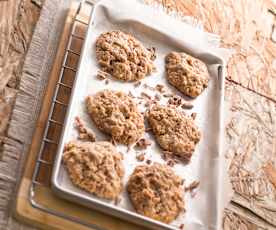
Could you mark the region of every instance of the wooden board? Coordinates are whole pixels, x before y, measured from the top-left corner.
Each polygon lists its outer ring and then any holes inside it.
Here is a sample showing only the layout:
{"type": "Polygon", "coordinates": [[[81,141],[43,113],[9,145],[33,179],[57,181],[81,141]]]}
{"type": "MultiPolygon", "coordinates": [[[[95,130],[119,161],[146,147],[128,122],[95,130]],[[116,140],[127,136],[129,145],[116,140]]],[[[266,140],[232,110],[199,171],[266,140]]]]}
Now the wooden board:
{"type": "MultiPolygon", "coordinates": [[[[52,215],[33,207],[29,201],[29,192],[37,155],[39,150],[51,103],[49,103],[52,99],[62,63],[73,19],[76,13],[77,7],[75,3],[69,11],[55,61],[53,68],[49,77],[49,81],[44,98],[44,100],[41,111],[42,111],[38,119],[36,128],[33,137],[25,168],[19,188],[15,210],[15,217],[20,220],[44,229],[75,229],[79,230],[92,229],[83,225],[52,215]]],[[[35,190],[35,195],[34,200],[40,204],[51,209],[67,214],[73,217],[77,217],[90,224],[95,224],[101,228],[112,229],[142,229],[140,227],[113,217],[98,212],[66,201],[56,197],[48,187],[41,186],[37,186],[35,190]]],[[[68,65],[77,63],[76,56],[71,55],[67,60],[68,65]]],[[[78,49],[79,44],[74,44],[75,48],[78,49]]],[[[43,175],[42,178],[46,179],[43,175]]],[[[82,30],[81,26],[79,29],[82,30]]]]}

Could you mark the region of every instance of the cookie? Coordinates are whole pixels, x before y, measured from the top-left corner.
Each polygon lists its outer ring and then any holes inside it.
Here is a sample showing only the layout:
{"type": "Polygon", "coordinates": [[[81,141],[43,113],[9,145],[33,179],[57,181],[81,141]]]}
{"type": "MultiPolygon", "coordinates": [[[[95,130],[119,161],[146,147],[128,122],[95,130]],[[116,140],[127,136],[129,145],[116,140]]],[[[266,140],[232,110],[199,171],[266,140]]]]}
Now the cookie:
{"type": "Polygon", "coordinates": [[[142,114],[138,110],[136,104],[131,97],[122,92],[118,91],[108,90],[104,90],[97,93],[96,95],[87,97],[86,102],[88,112],[91,118],[99,129],[106,133],[111,135],[111,136],[115,142],[124,144],[129,145],[135,142],[143,136],[145,130],[144,123],[144,119],[142,114]]]}
{"type": "Polygon", "coordinates": [[[168,166],[159,164],[160,163],[155,163],[152,165],[147,165],[137,166],[132,174],[129,179],[127,186],[127,190],[131,201],[135,209],[138,213],[162,222],[168,223],[176,219],[179,214],[184,210],[184,203],[183,196],[184,190],[182,186],[183,180],[172,171],[168,166]]]}
{"type": "Polygon", "coordinates": [[[169,83],[175,87],[185,95],[190,97],[195,98],[202,93],[204,89],[208,86],[209,76],[207,68],[205,64],[201,61],[185,53],[172,52],[167,55],[165,59],[166,63],[165,65],[166,71],[166,76],[169,83]]]}
{"type": "Polygon", "coordinates": [[[196,144],[199,142],[201,135],[199,130],[195,124],[192,118],[186,116],[175,108],[156,105],[149,110],[147,115],[149,124],[156,139],[159,144],[163,150],[170,152],[186,161],[189,161],[195,149],[196,144]]]}
{"type": "Polygon", "coordinates": [[[155,69],[153,62],[154,57],[155,59],[154,49],[146,49],[137,39],[132,36],[121,31],[112,31],[101,34],[98,38],[96,42],[96,57],[99,64],[102,70],[111,74],[113,77],[123,81],[135,81],[139,80],[152,73],[155,69]]]}
{"type": "Polygon", "coordinates": [[[102,141],[103,142],[82,142],[76,141],[74,142],[70,142],[65,146],[63,154],[63,162],[69,174],[72,183],[82,189],[99,197],[107,199],[112,200],[116,199],[122,190],[122,178],[124,174],[124,171],[122,163],[123,156],[121,155],[111,143],[102,141]]]}

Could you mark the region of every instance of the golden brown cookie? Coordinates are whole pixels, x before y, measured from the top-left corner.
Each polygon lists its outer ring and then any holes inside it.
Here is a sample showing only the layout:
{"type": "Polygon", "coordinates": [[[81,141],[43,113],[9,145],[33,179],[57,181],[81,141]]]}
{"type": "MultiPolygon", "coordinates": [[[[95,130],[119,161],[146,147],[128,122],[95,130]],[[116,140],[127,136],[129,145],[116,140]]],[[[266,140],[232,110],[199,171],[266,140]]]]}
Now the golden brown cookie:
{"type": "Polygon", "coordinates": [[[199,142],[201,135],[199,130],[195,124],[192,118],[186,116],[175,108],[156,105],[151,108],[147,114],[148,120],[157,141],[162,149],[170,152],[186,161],[190,159],[195,149],[195,145],[199,142]]]}
{"type": "Polygon", "coordinates": [[[116,199],[122,190],[122,179],[124,172],[122,161],[123,157],[110,142],[82,142],[76,141],[74,142],[70,142],[64,147],[63,158],[63,162],[69,174],[72,183],[84,190],[93,194],[99,197],[108,199],[112,200],[116,199]]]}
{"type": "Polygon", "coordinates": [[[207,68],[205,64],[201,61],[185,53],[171,52],[166,57],[166,74],[168,82],[175,87],[180,91],[187,96],[194,98],[201,94],[204,89],[208,86],[209,76],[207,68]]]}
{"type": "Polygon", "coordinates": [[[183,180],[172,171],[168,166],[157,163],[152,164],[154,165],[148,166],[150,165],[137,166],[132,174],[129,179],[127,186],[127,190],[131,201],[136,211],[141,214],[159,221],[163,222],[168,223],[176,219],[179,214],[184,210],[184,203],[183,196],[184,190],[182,186],[183,180]]]}
{"type": "Polygon", "coordinates": [[[106,133],[111,135],[114,141],[120,143],[128,145],[134,143],[143,136],[145,130],[144,123],[144,119],[142,115],[138,110],[136,104],[131,97],[122,92],[118,91],[108,90],[104,90],[99,92],[93,96],[88,96],[86,100],[87,109],[90,116],[99,129],[106,133]]]}
{"type": "Polygon", "coordinates": [[[99,36],[96,42],[96,57],[100,66],[102,70],[107,72],[111,74],[114,78],[125,81],[135,81],[139,80],[152,73],[155,68],[153,63],[154,55],[154,50],[149,50],[144,47],[137,39],[130,35],[118,30],[104,33],[99,36]]]}

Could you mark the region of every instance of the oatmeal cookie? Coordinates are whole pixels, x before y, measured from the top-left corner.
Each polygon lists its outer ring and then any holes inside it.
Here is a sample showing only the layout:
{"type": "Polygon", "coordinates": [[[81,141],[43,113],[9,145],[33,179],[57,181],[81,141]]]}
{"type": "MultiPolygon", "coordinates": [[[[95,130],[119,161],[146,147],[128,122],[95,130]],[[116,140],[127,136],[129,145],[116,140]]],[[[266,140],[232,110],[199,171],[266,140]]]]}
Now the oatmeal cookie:
{"type": "Polygon", "coordinates": [[[162,222],[168,223],[176,219],[180,212],[184,211],[184,203],[183,196],[184,190],[182,186],[183,180],[172,171],[168,166],[159,164],[160,163],[155,163],[152,165],[147,165],[137,166],[132,174],[129,179],[127,186],[127,190],[131,201],[135,208],[138,213],[162,222]]]}
{"type": "Polygon", "coordinates": [[[153,62],[154,57],[155,59],[154,49],[146,49],[137,39],[132,36],[121,31],[112,31],[101,34],[98,38],[96,42],[96,57],[99,64],[102,70],[107,72],[111,74],[114,78],[125,81],[135,81],[139,80],[152,73],[155,68],[153,62]]]}
{"type": "Polygon", "coordinates": [[[118,91],[108,90],[104,90],[99,92],[93,96],[88,96],[86,100],[87,109],[92,119],[99,129],[106,133],[111,135],[115,142],[124,144],[128,145],[134,143],[143,136],[145,130],[144,123],[144,119],[142,115],[138,110],[136,104],[131,97],[122,92],[118,91]]]}
{"type": "Polygon", "coordinates": [[[166,57],[166,74],[168,82],[175,87],[184,94],[189,97],[194,98],[201,94],[204,89],[208,86],[209,76],[207,68],[205,64],[201,61],[187,54],[183,53],[171,52],[166,57]]]}
{"type": "Polygon", "coordinates": [[[85,142],[73,141],[75,142],[70,142],[65,146],[63,154],[63,162],[69,174],[72,183],[84,190],[93,194],[99,197],[112,200],[116,199],[122,190],[122,178],[124,174],[124,171],[122,163],[123,156],[121,155],[111,143],[102,141],[103,142],[85,142]]]}
{"type": "Polygon", "coordinates": [[[192,119],[186,116],[181,112],[174,108],[157,105],[151,108],[147,114],[149,123],[156,138],[159,144],[163,150],[168,151],[186,161],[190,159],[195,149],[195,145],[199,142],[201,136],[200,132],[192,119]]]}

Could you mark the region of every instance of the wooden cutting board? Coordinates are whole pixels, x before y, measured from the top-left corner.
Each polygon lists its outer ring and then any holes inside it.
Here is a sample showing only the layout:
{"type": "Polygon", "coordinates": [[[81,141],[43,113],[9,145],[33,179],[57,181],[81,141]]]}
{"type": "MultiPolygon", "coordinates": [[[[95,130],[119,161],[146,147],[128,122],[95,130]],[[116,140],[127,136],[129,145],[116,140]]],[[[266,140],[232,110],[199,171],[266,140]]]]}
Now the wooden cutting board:
{"type": "MultiPolygon", "coordinates": [[[[19,186],[17,198],[15,205],[15,217],[19,220],[44,229],[62,229],[79,230],[92,229],[86,226],[46,212],[32,206],[29,200],[29,195],[35,164],[43,136],[44,129],[45,129],[53,95],[55,90],[66,49],[73,21],[77,12],[78,4],[73,4],[71,8],[69,9],[64,28],[55,60],[51,73],[49,77],[49,82],[45,92],[44,100],[42,106],[41,112],[38,119],[37,124],[32,140],[21,182],[19,186]]],[[[99,228],[127,230],[132,229],[141,229],[141,227],[135,225],[110,216],[81,206],[61,199],[54,195],[49,186],[36,186],[34,192],[34,197],[33,202],[35,202],[54,211],[68,215],[74,218],[77,218],[89,224],[95,225],[95,229],[99,228]]],[[[68,55],[66,65],[76,65],[78,61],[79,56],[75,55],[68,55]]],[[[40,169],[41,173],[39,177],[44,182],[48,183],[50,178],[46,169],[40,169]]],[[[85,27],[79,23],[76,27],[76,33],[84,35],[85,31],[85,27]]],[[[78,40],[77,42],[73,43],[71,49],[80,51],[82,40],[78,40]]],[[[66,79],[72,78],[72,72],[64,73],[63,77],[66,79]]],[[[54,158],[54,151],[48,151],[47,159],[54,158]]],[[[88,21],[88,16],[80,14],[80,20],[84,21],[88,21]]],[[[59,113],[58,116],[64,119],[64,113],[59,113]]],[[[65,93],[60,96],[65,98],[69,96],[65,93]]],[[[56,130],[52,130],[52,134],[55,135],[56,130]]]]}

